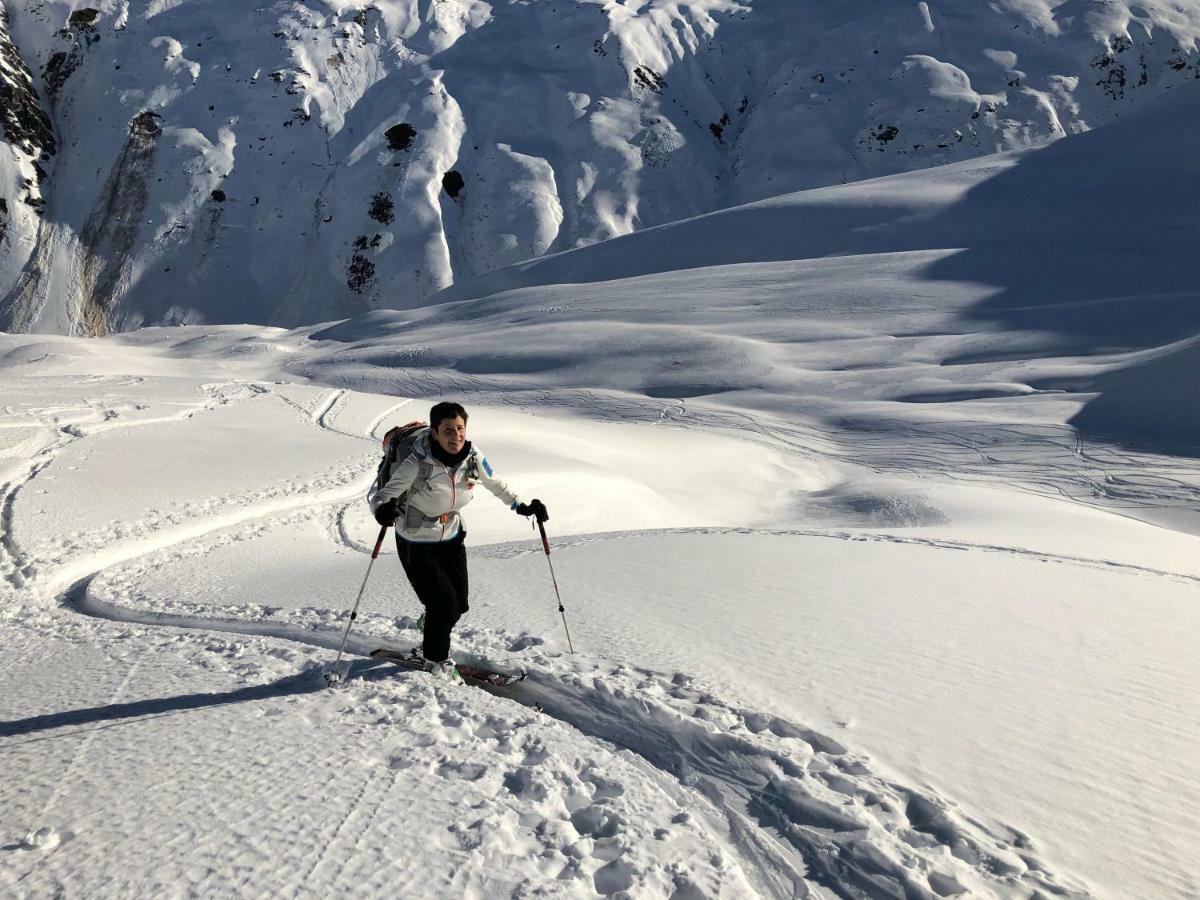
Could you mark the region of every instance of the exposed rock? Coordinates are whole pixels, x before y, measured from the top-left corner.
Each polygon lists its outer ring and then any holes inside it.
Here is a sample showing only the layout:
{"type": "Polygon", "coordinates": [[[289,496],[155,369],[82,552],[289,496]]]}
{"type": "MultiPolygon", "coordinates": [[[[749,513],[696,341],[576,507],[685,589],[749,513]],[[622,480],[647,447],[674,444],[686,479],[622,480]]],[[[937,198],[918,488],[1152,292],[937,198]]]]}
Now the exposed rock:
{"type": "Polygon", "coordinates": [[[685,146],[686,142],[669,121],[665,119],[647,128],[639,143],[644,164],[652,168],[662,168],[670,164],[671,155],[685,146]]]}
{"type": "Polygon", "coordinates": [[[0,120],[5,140],[15,148],[32,158],[56,153],[56,145],[50,120],[33,86],[32,74],[9,36],[7,15],[4,7],[0,5],[0,105],[0,120]]]}
{"type": "Polygon", "coordinates": [[[719,143],[724,143],[723,136],[725,128],[729,126],[730,122],[730,118],[727,113],[722,115],[719,121],[715,123],[710,123],[709,128],[710,131],[719,143]]]}
{"type": "Polygon", "coordinates": [[[347,270],[347,287],[356,293],[362,293],[366,291],[374,277],[376,267],[374,263],[360,253],[355,253],[352,257],[347,270]]]}
{"type": "Polygon", "coordinates": [[[58,51],[51,55],[42,71],[42,79],[48,97],[53,101],[66,81],[82,61],[82,57],[76,53],[69,53],[65,51],[58,51]]]}
{"type": "Polygon", "coordinates": [[[145,110],[137,115],[131,122],[129,131],[132,144],[136,144],[143,147],[152,145],[154,140],[161,134],[161,127],[159,123],[161,116],[149,110],[145,110]]]}
{"type": "Polygon", "coordinates": [[[76,10],[68,19],[68,25],[58,31],[58,36],[70,44],[69,49],[53,52],[43,69],[43,84],[47,99],[53,109],[64,84],[70,77],[84,62],[86,48],[99,41],[100,37],[94,26],[99,14],[97,10],[92,9],[76,10]]]}
{"type": "Polygon", "coordinates": [[[374,195],[368,213],[371,218],[383,224],[391,224],[394,220],[394,214],[393,210],[394,206],[391,194],[386,192],[379,192],[374,195]]]}
{"type": "Polygon", "coordinates": [[[113,328],[114,309],[131,265],[131,254],[145,219],[144,214],[148,199],[147,181],[153,170],[157,141],[162,132],[159,115],[146,109],[130,122],[128,140],[102,189],[95,205],[80,234],[80,275],[81,309],[77,326],[83,334],[97,336],[109,333],[113,328]]]}
{"type": "Polygon", "coordinates": [[[667,84],[665,80],[653,70],[644,66],[639,66],[634,69],[633,73],[636,84],[656,94],[662,94],[667,84]]]}
{"type": "MultiPolygon", "coordinates": [[[[1092,67],[1104,72],[1104,76],[1095,84],[1114,100],[1124,99],[1128,79],[1126,68],[1116,57],[1130,49],[1134,42],[1126,35],[1117,35],[1110,40],[1108,50],[1093,60],[1092,67]]],[[[1146,84],[1145,79],[1138,84],[1146,84]]]]}
{"type": "Polygon", "coordinates": [[[100,15],[100,11],[93,8],[82,8],[73,11],[68,18],[68,25],[72,28],[78,31],[89,31],[94,30],[97,21],[100,15]]]}
{"type": "Polygon", "coordinates": [[[456,200],[465,186],[465,182],[461,174],[455,170],[450,170],[444,174],[442,181],[443,188],[447,195],[456,200]]]}
{"type": "Polygon", "coordinates": [[[890,142],[898,136],[899,130],[897,127],[889,125],[880,125],[870,133],[873,138],[883,144],[890,142]]]}
{"type": "Polygon", "coordinates": [[[409,123],[400,123],[389,128],[385,133],[390,149],[394,151],[408,150],[418,133],[409,123]]]}

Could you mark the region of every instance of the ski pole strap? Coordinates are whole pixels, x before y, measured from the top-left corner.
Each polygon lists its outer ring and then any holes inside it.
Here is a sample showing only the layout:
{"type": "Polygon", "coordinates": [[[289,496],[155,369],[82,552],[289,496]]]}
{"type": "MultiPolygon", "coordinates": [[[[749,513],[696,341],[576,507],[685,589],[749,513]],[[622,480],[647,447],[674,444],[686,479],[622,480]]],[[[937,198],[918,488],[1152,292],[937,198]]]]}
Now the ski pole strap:
{"type": "Polygon", "coordinates": [[[550,552],[550,547],[544,525],[541,521],[537,521],[537,526],[540,532],[541,539],[546,555],[549,556],[550,552]]]}

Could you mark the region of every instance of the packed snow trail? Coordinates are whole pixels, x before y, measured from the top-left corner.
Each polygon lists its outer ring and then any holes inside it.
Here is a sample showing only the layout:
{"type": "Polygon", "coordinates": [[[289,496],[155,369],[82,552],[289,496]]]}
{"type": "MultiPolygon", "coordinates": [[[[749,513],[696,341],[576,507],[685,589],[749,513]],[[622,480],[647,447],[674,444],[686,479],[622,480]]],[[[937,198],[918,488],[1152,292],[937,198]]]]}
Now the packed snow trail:
{"type": "Polygon", "coordinates": [[[569,672],[556,672],[523,684],[516,694],[584,732],[635,754],[691,796],[688,808],[697,809],[737,849],[759,890],[770,897],[805,893],[804,883],[809,880],[840,896],[906,896],[935,894],[1045,891],[1064,896],[1084,895],[1058,884],[1019,834],[1006,839],[989,834],[982,825],[968,821],[942,798],[927,797],[874,775],[867,761],[847,750],[838,741],[777,717],[729,706],[679,673],[670,678],[648,671],[578,661],[569,672]]]}
{"type": "MultiPolygon", "coordinates": [[[[799,892],[806,875],[836,891],[849,884],[869,893],[918,890],[920,862],[913,854],[889,854],[899,861],[886,866],[863,848],[887,833],[878,825],[872,830],[865,819],[853,818],[830,803],[807,796],[786,782],[807,773],[743,741],[729,741],[690,726],[689,719],[675,714],[675,726],[650,713],[643,693],[640,706],[599,704],[614,689],[605,678],[594,678],[590,689],[566,691],[553,671],[531,686],[511,692],[526,703],[533,703],[584,732],[618,744],[644,758],[652,768],[689,784],[727,817],[721,826],[752,863],[753,879],[769,896],[799,892]],[[644,741],[646,733],[672,736],[665,747],[644,741]],[[837,832],[867,832],[839,842],[837,832]],[[771,835],[777,831],[785,837],[782,845],[771,835]]],[[[212,629],[234,633],[268,635],[334,648],[338,638],[337,627],[321,632],[293,625],[137,611],[104,603],[88,596],[88,578],[69,592],[73,606],[81,611],[125,621],[212,629]]],[[[956,832],[949,832],[974,860],[986,860],[985,868],[1011,877],[1023,873],[1023,865],[1001,865],[995,860],[1013,852],[995,839],[991,857],[956,832]]],[[[240,512],[238,521],[210,520],[211,532],[228,530],[248,520],[277,517],[282,511],[266,503],[240,512]]],[[[844,754],[837,742],[774,719],[772,733],[795,737],[806,736],[824,750],[844,754]]],[[[333,428],[327,418],[345,392],[332,392],[310,417],[320,428],[333,428]]],[[[972,879],[946,867],[930,876],[941,887],[972,879]]],[[[877,785],[846,789],[843,775],[843,792],[834,796],[839,802],[847,789],[857,796],[879,797],[877,785]]],[[[198,534],[167,535],[159,551],[194,540],[198,534]]],[[[349,647],[362,656],[378,640],[355,636],[349,647]]],[[[892,800],[884,809],[911,809],[911,804],[892,800]]],[[[867,771],[860,761],[852,763],[860,776],[867,771]]],[[[336,502],[313,497],[313,506],[336,502]]],[[[676,686],[670,693],[678,698],[682,691],[676,686]]],[[[922,800],[920,809],[928,808],[932,801],[922,800]]]]}
{"type": "MultiPolygon", "coordinates": [[[[446,890],[494,890],[545,885],[565,871],[568,883],[606,894],[627,890],[705,895],[932,896],[963,890],[974,895],[1085,894],[1089,888],[1049,866],[1035,838],[961,810],[941,792],[910,786],[837,738],[776,712],[731,698],[721,686],[604,659],[590,651],[568,659],[539,637],[494,624],[489,565],[543,564],[533,543],[477,546],[481,600],[458,636],[466,658],[527,665],[530,682],[494,697],[476,690],[453,698],[421,676],[392,675],[362,662],[354,667],[359,678],[340,692],[313,691],[317,657],[306,648],[335,648],[346,615],[340,596],[324,585],[348,585],[342,573],[362,568],[361,524],[347,516],[374,467],[374,434],[397,405],[393,399],[251,382],[210,388],[209,399],[154,426],[169,429],[237,403],[252,420],[271,429],[275,397],[298,427],[354,441],[357,462],[319,472],[279,472],[282,482],[208,501],[188,498],[185,516],[162,515],[141,498],[121,500],[147,511],[118,530],[91,525],[59,543],[23,542],[10,531],[6,549],[29,592],[117,622],[110,625],[27,603],[24,632],[52,645],[63,633],[95,644],[120,661],[112,689],[89,710],[65,693],[59,709],[6,717],[1,737],[39,742],[66,729],[103,723],[154,736],[148,746],[169,755],[171,717],[180,714],[217,724],[217,714],[239,721],[253,708],[279,709],[301,732],[351,698],[366,714],[347,711],[360,736],[341,728],[322,745],[338,759],[401,732],[415,741],[354,781],[338,780],[347,802],[320,830],[328,852],[298,835],[294,867],[330,889],[366,872],[386,835],[409,835],[414,822],[387,817],[396,794],[432,788],[409,769],[430,763],[440,778],[460,781],[459,791],[492,784],[501,794],[470,795],[484,817],[458,827],[446,861],[465,849],[517,879],[494,881],[460,860],[447,867],[446,890]],[[281,557],[282,542],[298,541],[298,560],[313,560],[290,594],[277,585],[255,605],[243,596],[281,557]],[[179,680],[225,678],[225,689],[145,696],[147,669],[161,674],[174,664],[179,680]],[[434,717],[433,741],[421,743],[412,718],[434,717]],[[243,583],[237,592],[216,587],[224,570],[243,583]],[[657,832],[688,837],[668,853],[657,832]],[[534,727],[542,750],[515,735],[534,727]],[[517,861],[532,852],[541,861],[533,870],[517,861]],[[479,762],[479,754],[498,751],[500,762],[479,762]],[[161,652],[148,658],[136,648],[155,644],[161,652]],[[245,552],[245,562],[230,569],[227,560],[245,552]],[[231,673],[247,688],[227,689],[231,673]],[[496,830],[489,815],[511,824],[496,830]],[[337,748],[343,737],[360,749],[337,748]]],[[[967,550],[1102,573],[1108,561],[886,532],[688,528],[566,537],[553,546],[566,555],[613,548],[618,560],[650,540],[805,540],[958,556],[967,550]]],[[[87,442],[123,435],[121,418],[94,411],[100,431],[61,421],[55,447],[7,486],[8,519],[37,510],[20,500],[47,478],[70,480],[69,466],[113,451],[87,442]]],[[[88,768],[98,757],[117,783],[126,779],[107,730],[91,728],[43,805],[60,817],[63,794],[93,780],[88,768]]],[[[350,638],[353,653],[418,635],[378,597],[399,595],[397,571],[390,571],[350,638]]],[[[270,880],[260,863],[201,884],[299,890],[270,880]]],[[[1190,574],[1127,564],[1114,567],[1129,577],[1195,582],[1190,574]]],[[[73,873],[69,848],[82,846],[65,831],[51,858],[73,873]]],[[[39,886],[37,857],[23,856],[33,866],[15,877],[39,886]]],[[[430,834],[438,833],[436,807],[417,815],[430,834]]],[[[254,756],[249,730],[229,748],[254,756]]],[[[199,433],[223,438],[225,428],[213,419],[199,433]]],[[[285,430],[270,432],[295,450],[303,444],[285,430]]],[[[31,825],[47,814],[22,804],[31,825]]],[[[196,853],[217,852],[222,842],[209,839],[196,853]]],[[[119,812],[123,834],[141,828],[119,812]]],[[[178,489],[203,495],[204,479],[178,489]]],[[[587,642],[597,647],[594,626],[583,622],[587,642]]],[[[215,809],[202,812],[199,822],[216,823],[215,809]]]]}

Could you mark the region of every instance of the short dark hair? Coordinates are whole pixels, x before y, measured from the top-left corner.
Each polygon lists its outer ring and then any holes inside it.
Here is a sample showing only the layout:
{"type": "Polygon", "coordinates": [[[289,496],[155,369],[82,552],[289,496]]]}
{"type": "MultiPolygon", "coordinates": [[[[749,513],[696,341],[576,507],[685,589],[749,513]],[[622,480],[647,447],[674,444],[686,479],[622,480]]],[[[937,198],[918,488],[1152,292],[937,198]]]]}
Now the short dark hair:
{"type": "Polygon", "coordinates": [[[430,411],[430,420],[431,428],[436,430],[442,421],[460,416],[465,423],[468,419],[467,412],[461,404],[448,401],[443,401],[434,405],[430,411]]]}

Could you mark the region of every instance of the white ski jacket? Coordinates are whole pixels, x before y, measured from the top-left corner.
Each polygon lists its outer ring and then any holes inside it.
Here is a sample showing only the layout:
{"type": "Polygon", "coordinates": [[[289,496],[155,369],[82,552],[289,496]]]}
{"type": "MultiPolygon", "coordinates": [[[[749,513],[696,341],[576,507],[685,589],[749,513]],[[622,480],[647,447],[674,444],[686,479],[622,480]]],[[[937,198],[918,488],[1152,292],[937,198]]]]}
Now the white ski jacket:
{"type": "Polygon", "coordinates": [[[463,462],[452,470],[434,457],[430,448],[431,437],[428,433],[417,438],[412,453],[397,466],[384,486],[376,490],[373,486],[367,497],[372,513],[380,506],[408,491],[406,502],[395,525],[398,536],[405,540],[423,543],[431,543],[455,539],[462,530],[460,511],[471,500],[476,484],[481,484],[513,510],[519,503],[518,497],[503,481],[496,477],[486,458],[473,445],[463,462]]]}

